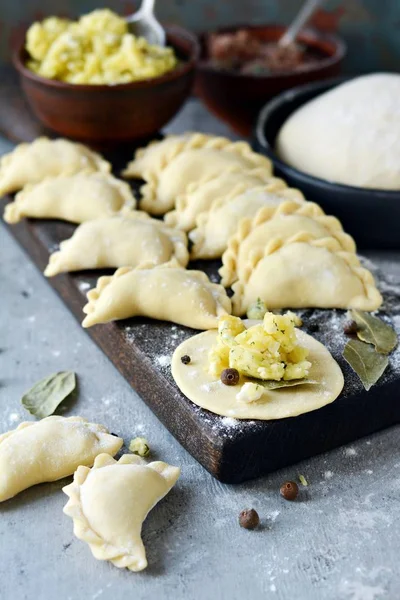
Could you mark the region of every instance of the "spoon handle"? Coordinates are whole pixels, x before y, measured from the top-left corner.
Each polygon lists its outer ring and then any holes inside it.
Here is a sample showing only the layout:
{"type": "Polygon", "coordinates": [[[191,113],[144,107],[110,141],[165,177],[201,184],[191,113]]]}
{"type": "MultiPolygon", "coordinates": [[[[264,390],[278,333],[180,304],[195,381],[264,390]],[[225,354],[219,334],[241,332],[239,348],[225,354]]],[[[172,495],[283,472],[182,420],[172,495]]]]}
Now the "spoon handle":
{"type": "Polygon", "coordinates": [[[142,0],[142,2],[141,6],[139,10],[141,14],[148,16],[152,16],[154,12],[154,10],[155,0],[142,0]]]}
{"type": "Polygon", "coordinates": [[[326,0],[308,0],[302,7],[298,14],[292,23],[281,38],[277,44],[281,47],[286,47],[294,42],[298,34],[301,29],[310,18],[318,6],[322,4],[326,0]]]}

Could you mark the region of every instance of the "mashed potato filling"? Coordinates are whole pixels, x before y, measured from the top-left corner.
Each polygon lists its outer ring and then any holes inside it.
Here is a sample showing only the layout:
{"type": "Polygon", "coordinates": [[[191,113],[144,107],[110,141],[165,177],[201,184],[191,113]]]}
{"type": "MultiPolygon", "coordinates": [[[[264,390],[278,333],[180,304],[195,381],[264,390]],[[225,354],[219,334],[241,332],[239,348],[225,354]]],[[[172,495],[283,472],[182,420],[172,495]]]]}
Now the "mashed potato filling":
{"type": "MultiPolygon", "coordinates": [[[[219,319],[217,342],[211,349],[209,353],[209,373],[215,377],[219,377],[222,371],[227,368],[235,368],[241,376],[248,377],[263,381],[272,380],[277,381],[302,379],[308,376],[311,364],[307,359],[309,350],[299,345],[296,334],[295,326],[301,325],[301,320],[294,314],[290,312],[283,315],[276,315],[267,311],[262,322],[246,329],[240,318],[229,316],[224,316],[219,319]]],[[[247,385],[247,392],[251,394],[256,391],[247,385]]]]}
{"type": "Polygon", "coordinates": [[[144,38],[139,38],[129,33],[126,21],[108,9],[100,9],[83,16],[77,21],[54,17],[50,17],[41,22],[36,22],[29,28],[26,38],[26,49],[30,56],[27,65],[29,69],[44,77],[77,84],[117,84],[143,80],[160,76],[175,68],[177,60],[173,49],[149,44],[144,38]]]}

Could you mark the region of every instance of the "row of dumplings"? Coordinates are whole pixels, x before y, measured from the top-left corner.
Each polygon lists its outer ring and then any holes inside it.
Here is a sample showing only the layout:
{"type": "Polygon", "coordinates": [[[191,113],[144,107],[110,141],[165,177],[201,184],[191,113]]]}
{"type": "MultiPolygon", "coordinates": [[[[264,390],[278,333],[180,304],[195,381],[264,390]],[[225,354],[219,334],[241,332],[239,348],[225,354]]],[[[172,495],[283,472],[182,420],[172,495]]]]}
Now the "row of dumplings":
{"type": "Polygon", "coordinates": [[[62,219],[80,224],[70,239],[62,242],[59,250],[51,255],[45,274],[50,277],[62,272],[88,269],[117,268],[113,276],[100,278],[95,289],[89,291],[83,327],[136,316],[141,316],[170,321],[197,329],[214,328],[220,315],[233,312],[241,317],[254,301],[261,297],[270,309],[312,307],[375,310],[382,301],[371,274],[359,264],[353,239],[344,233],[339,221],[325,214],[318,205],[306,201],[299,190],[288,188],[282,180],[273,177],[270,160],[252,151],[247,143],[196,133],[170,136],[138,151],[123,173],[125,178],[143,178],[141,210],[136,210],[136,202],[129,185],[110,174],[111,166],[98,155],[83,146],[63,139],[52,141],[42,137],[31,144],[24,144],[2,159],[0,166],[0,192],[4,193],[22,189],[6,208],[4,218],[11,224],[25,217],[62,219]],[[212,283],[204,272],[185,269],[189,261],[187,231],[192,241],[191,258],[222,258],[223,265],[220,271],[223,286],[233,288],[232,302],[221,285],[212,283]],[[158,217],[164,214],[164,221],[150,217],[148,212],[158,217]]]}
{"type": "Polygon", "coordinates": [[[163,215],[166,224],[187,232],[192,243],[191,259],[214,259],[222,256],[221,283],[233,290],[232,304],[234,315],[243,316],[254,301],[261,298],[270,309],[315,307],[347,309],[354,308],[371,312],[381,305],[382,299],[371,273],[362,266],[357,256],[354,240],[344,232],[341,224],[335,217],[326,215],[319,205],[307,201],[299,190],[289,188],[283,180],[273,177],[270,160],[252,151],[246,142],[231,142],[225,139],[195,133],[168,137],[139,150],[124,172],[125,177],[140,177],[146,181],[141,190],[143,198],[142,205],[150,214],[163,215]]]}
{"type": "Polygon", "coordinates": [[[133,571],[140,571],[147,567],[146,553],[141,537],[142,524],[148,513],[171,489],[180,475],[180,469],[159,461],[148,463],[136,455],[124,454],[117,462],[113,457],[122,447],[123,439],[109,433],[106,428],[80,417],[50,416],[39,421],[22,423],[15,429],[0,435],[0,502],[6,501],[29,487],[42,483],[56,481],[74,474],[74,481],[62,489],[69,498],[63,512],[73,519],[75,535],[88,544],[94,556],[101,560],[108,560],[118,567],[125,567],[133,571]]]}

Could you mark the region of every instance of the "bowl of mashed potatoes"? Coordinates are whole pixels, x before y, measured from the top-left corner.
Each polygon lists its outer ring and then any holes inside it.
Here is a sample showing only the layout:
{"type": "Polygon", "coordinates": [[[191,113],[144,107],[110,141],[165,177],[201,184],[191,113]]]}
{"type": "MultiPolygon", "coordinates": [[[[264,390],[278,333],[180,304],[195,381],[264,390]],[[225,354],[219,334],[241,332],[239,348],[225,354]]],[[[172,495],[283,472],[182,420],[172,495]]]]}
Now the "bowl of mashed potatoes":
{"type": "Polygon", "coordinates": [[[87,142],[100,143],[119,142],[145,138],[154,134],[168,122],[177,112],[190,93],[199,50],[195,36],[180,27],[166,27],[167,43],[164,47],[149,44],[144,38],[137,37],[129,33],[126,20],[106,8],[82,16],[76,20],[53,17],[32,24],[26,34],[25,41],[14,56],[14,63],[20,75],[21,84],[32,110],[44,125],[60,134],[87,142]]]}

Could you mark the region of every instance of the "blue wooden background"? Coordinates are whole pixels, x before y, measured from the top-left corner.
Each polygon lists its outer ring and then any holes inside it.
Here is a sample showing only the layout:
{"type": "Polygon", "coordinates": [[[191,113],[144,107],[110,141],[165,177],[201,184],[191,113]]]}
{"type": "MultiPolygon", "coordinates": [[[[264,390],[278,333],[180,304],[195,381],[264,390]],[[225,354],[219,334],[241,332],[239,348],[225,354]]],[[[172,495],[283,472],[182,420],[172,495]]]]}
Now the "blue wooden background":
{"type": "MultiPolygon", "coordinates": [[[[329,0],[324,5],[325,13],[319,19],[319,26],[337,30],[348,43],[349,51],[345,66],[347,72],[368,72],[376,69],[400,71],[400,0],[329,0]]],[[[196,31],[208,30],[224,25],[243,23],[289,22],[301,4],[301,0],[157,0],[157,14],[161,20],[178,23],[196,31]]],[[[130,13],[139,3],[131,0],[110,0],[106,3],[99,0],[0,0],[0,60],[4,62],[9,59],[10,49],[22,28],[31,21],[52,14],[68,15],[75,16],[99,7],[107,6],[121,13],[130,13]]]]}

